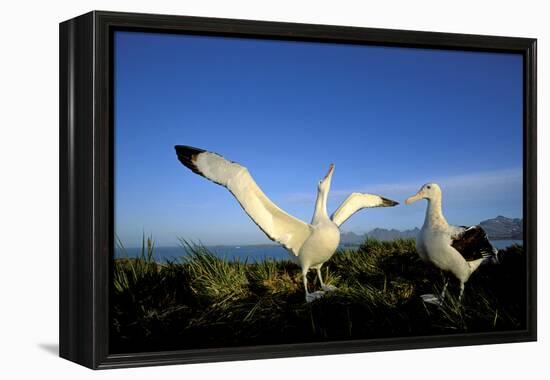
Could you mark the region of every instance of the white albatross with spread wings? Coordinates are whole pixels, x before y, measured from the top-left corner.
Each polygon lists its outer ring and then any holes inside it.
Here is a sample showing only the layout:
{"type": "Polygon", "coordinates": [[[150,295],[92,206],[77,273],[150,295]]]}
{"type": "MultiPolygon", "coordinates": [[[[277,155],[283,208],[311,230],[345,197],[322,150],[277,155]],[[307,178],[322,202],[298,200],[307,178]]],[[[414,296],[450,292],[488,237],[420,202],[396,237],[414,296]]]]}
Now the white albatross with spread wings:
{"type": "Polygon", "coordinates": [[[331,164],[327,175],[319,182],[314,214],[311,223],[304,222],[290,215],[281,209],[268,198],[256,183],[245,167],[230,161],[215,153],[188,146],[175,146],[176,152],[180,162],[197,174],[227,188],[237,200],[244,210],[265,234],[268,238],[281,244],[290,254],[293,259],[302,269],[303,281],[307,303],[320,297],[327,291],[335,290],[335,286],[325,285],[322,279],[321,270],[322,265],[333,256],[340,242],[340,233],[339,226],[356,212],[364,208],[395,206],[397,202],[376,195],[359,193],[352,193],[333,214],[330,219],[327,213],[327,200],[335,165],[331,164]],[[315,269],[317,273],[323,291],[308,292],[307,273],[310,269],[315,269]]]}
{"type": "MultiPolygon", "coordinates": [[[[483,262],[498,262],[498,251],[491,244],[484,230],[479,226],[466,227],[449,225],[442,213],[442,192],[438,184],[432,183],[427,183],[414,195],[406,199],[406,205],[425,198],[428,202],[425,220],[416,240],[416,248],[421,259],[431,263],[442,270],[451,272],[460,282],[459,301],[462,297],[465,284],[483,262]]],[[[425,301],[439,304],[444,297],[448,282],[445,276],[443,289],[439,299],[435,296],[430,294],[421,296],[425,301]]]]}

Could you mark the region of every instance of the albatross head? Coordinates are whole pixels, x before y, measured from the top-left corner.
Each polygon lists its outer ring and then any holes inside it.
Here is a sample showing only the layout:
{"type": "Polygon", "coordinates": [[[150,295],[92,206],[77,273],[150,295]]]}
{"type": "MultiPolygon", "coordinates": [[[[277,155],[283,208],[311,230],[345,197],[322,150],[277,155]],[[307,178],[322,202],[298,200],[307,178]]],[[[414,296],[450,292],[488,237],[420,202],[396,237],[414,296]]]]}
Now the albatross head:
{"type": "Polygon", "coordinates": [[[321,193],[325,193],[329,191],[330,189],[332,176],[334,171],[334,164],[330,164],[329,170],[325,177],[319,181],[318,186],[318,191],[321,193]]]}
{"type": "Polygon", "coordinates": [[[433,200],[441,198],[441,190],[438,184],[432,183],[427,183],[421,187],[419,191],[414,195],[406,199],[405,203],[408,205],[412,203],[421,199],[433,200]]]}

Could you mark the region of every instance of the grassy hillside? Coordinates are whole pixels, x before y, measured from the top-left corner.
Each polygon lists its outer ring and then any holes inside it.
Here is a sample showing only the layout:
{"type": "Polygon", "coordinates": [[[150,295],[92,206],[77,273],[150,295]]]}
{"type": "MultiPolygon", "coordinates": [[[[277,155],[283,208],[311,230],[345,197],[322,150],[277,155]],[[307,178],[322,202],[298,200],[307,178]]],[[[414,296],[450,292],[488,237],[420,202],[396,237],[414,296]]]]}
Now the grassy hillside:
{"type": "MultiPolygon", "coordinates": [[[[457,302],[458,283],[452,278],[445,303],[441,306],[423,303],[419,295],[438,292],[442,285],[441,272],[420,261],[415,251],[413,240],[398,240],[390,242],[366,240],[357,251],[341,250],[322,268],[326,283],[336,285],[339,289],[312,303],[306,305],[299,266],[287,261],[249,263],[219,259],[203,247],[186,245],[187,255],[179,262],[160,264],[153,261],[153,246],[151,241],[144,242],[142,257],[137,259],[118,259],[114,261],[113,286],[111,297],[111,351],[120,353],[179,349],[375,338],[521,329],[525,327],[526,266],[522,247],[514,246],[502,251],[500,265],[483,265],[468,281],[462,305],[457,302]]],[[[310,274],[311,291],[320,288],[312,270],[310,274]]]]}

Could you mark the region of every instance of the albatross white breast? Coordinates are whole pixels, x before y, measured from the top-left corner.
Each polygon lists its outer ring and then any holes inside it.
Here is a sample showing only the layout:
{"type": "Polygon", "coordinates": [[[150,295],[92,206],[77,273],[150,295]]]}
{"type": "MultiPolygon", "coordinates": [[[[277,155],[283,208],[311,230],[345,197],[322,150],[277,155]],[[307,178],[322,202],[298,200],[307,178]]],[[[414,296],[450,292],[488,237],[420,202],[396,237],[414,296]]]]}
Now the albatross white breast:
{"type": "MultiPolygon", "coordinates": [[[[416,241],[417,252],[422,260],[430,262],[442,270],[451,272],[460,282],[460,289],[459,300],[462,296],[465,284],[473,273],[483,262],[488,261],[498,262],[497,256],[498,252],[490,243],[484,230],[479,226],[466,227],[449,225],[442,213],[442,193],[440,187],[434,183],[429,183],[422,186],[416,194],[408,198],[404,203],[409,204],[425,198],[428,202],[425,220],[416,241]]],[[[440,302],[437,298],[431,295],[425,295],[424,300],[432,302],[440,302]]],[[[444,298],[447,285],[446,279],[440,298],[444,298]]]]}
{"type": "Polygon", "coordinates": [[[334,213],[330,219],[327,213],[326,206],[334,168],[331,164],[327,175],[319,182],[314,214],[311,223],[304,222],[290,215],[278,207],[265,195],[244,166],[228,160],[215,153],[188,146],[175,146],[176,151],[179,161],[194,172],[226,188],[231,192],[247,214],[270,239],[279,243],[288,251],[293,259],[301,266],[306,297],[306,301],[309,302],[323,295],[325,291],[335,290],[335,287],[324,284],[321,274],[321,266],[332,257],[338,247],[340,239],[340,233],[339,226],[356,212],[364,208],[394,206],[399,203],[377,195],[357,193],[351,194],[334,213]],[[316,269],[323,291],[309,293],[307,283],[307,273],[310,269],[316,269]]]}

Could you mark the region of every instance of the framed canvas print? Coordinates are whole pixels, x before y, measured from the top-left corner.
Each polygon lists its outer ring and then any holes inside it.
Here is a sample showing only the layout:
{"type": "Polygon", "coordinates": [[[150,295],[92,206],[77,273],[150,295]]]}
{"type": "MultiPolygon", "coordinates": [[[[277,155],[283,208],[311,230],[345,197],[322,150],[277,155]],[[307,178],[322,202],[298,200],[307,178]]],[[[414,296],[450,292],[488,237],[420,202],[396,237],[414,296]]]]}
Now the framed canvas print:
{"type": "Polygon", "coordinates": [[[60,24],[60,356],[91,368],[107,368],[528,341],[536,340],[536,39],[468,35],[94,11],[60,24]]]}

